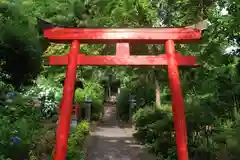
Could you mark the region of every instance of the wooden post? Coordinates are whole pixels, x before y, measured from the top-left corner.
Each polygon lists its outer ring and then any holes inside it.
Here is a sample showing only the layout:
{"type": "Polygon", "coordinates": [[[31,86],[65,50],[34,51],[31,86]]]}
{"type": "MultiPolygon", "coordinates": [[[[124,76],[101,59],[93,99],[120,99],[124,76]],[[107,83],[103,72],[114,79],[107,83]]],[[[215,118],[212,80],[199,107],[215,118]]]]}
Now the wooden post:
{"type": "Polygon", "coordinates": [[[171,91],[172,97],[172,106],[174,122],[174,126],[176,134],[176,140],[178,156],[178,160],[188,160],[187,136],[186,125],[186,124],[184,112],[184,106],[182,93],[181,89],[180,84],[178,69],[178,65],[176,59],[176,54],[174,42],[171,40],[167,40],[165,44],[165,51],[167,55],[168,65],[168,73],[171,91]]]}
{"type": "Polygon", "coordinates": [[[68,64],[67,68],[66,77],[64,84],[63,97],[61,103],[59,121],[57,131],[54,160],[66,160],[67,146],[70,127],[72,108],[72,104],[74,93],[74,89],[76,77],[77,61],[78,54],[79,52],[80,44],[78,40],[74,40],[71,45],[70,52],[68,56],[68,64]]]}

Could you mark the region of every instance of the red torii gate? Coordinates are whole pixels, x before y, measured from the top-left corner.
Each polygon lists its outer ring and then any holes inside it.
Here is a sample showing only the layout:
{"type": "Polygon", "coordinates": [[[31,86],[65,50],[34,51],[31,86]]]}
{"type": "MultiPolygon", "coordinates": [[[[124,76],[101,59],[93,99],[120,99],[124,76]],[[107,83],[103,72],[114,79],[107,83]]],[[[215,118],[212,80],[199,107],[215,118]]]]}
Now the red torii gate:
{"type": "Polygon", "coordinates": [[[191,56],[182,56],[175,51],[175,43],[187,43],[194,40],[199,40],[201,37],[201,31],[192,29],[182,28],[161,28],[129,29],[84,29],[80,28],[78,29],[53,27],[53,28],[44,30],[44,36],[54,42],[61,43],[66,43],[71,42],[70,52],[68,54],[61,56],[49,56],[49,65],[67,65],[66,78],[64,83],[64,87],[59,120],[57,131],[54,160],[65,160],[66,155],[71,116],[72,108],[72,101],[74,94],[74,87],[76,76],[77,65],[106,66],[104,65],[119,66],[123,65],[126,66],[155,66],[168,65],[168,74],[172,97],[172,105],[174,122],[174,126],[176,133],[176,140],[178,156],[178,160],[188,160],[187,138],[186,125],[184,111],[184,106],[179,77],[178,66],[197,66],[195,57],[191,56]],[[116,56],[87,56],[80,52],[80,43],[96,44],[97,43],[116,43],[116,56]],[[129,46],[131,42],[150,44],[165,44],[165,54],[154,56],[131,56],[129,46]]]}

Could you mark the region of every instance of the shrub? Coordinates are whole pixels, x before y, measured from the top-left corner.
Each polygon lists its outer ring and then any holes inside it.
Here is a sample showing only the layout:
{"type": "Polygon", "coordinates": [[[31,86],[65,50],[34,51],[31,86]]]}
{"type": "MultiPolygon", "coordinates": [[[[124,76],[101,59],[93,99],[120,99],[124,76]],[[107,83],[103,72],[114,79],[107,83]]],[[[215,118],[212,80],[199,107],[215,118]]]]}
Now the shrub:
{"type": "Polygon", "coordinates": [[[72,132],[69,138],[68,145],[68,152],[67,157],[70,159],[76,159],[83,160],[84,156],[83,152],[81,150],[83,149],[83,145],[85,138],[89,133],[89,123],[84,121],[80,122],[73,133],[72,132]]]}
{"type": "MultiPolygon", "coordinates": [[[[145,107],[138,110],[133,116],[133,121],[135,124],[137,133],[136,131],[135,137],[142,142],[148,145],[149,149],[160,157],[164,158],[168,158],[169,157],[168,153],[174,151],[172,150],[175,146],[175,141],[173,129],[173,124],[171,110],[169,106],[157,107],[152,107],[148,106],[150,107],[145,107]]],[[[170,159],[174,159],[176,155],[172,155],[170,159]]]]}
{"type": "Polygon", "coordinates": [[[62,88],[60,84],[53,81],[40,76],[37,80],[36,83],[36,85],[26,90],[24,95],[27,97],[30,97],[39,101],[41,105],[41,109],[43,118],[47,119],[52,117],[57,114],[58,104],[59,106],[59,101],[56,97],[55,94],[59,92],[61,92],[62,88]]]}
{"type": "Polygon", "coordinates": [[[93,120],[99,120],[101,116],[103,109],[104,92],[102,87],[99,83],[95,82],[85,82],[84,89],[80,89],[80,88],[76,90],[75,95],[75,100],[80,104],[84,104],[84,102],[86,98],[90,98],[92,99],[91,118],[93,120]]]}
{"type": "Polygon", "coordinates": [[[103,104],[101,101],[102,100],[94,100],[92,104],[91,113],[91,120],[96,121],[100,119],[102,119],[100,118],[104,115],[102,114],[104,105],[103,104]]]}
{"type": "Polygon", "coordinates": [[[121,88],[120,93],[117,98],[117,105],[118,113],[120,117],[120,119],[124,120],[128,120],[129,118],[129,100],[130,90],[126,88],[121,88]]]}
{"type": "Polygon", "coordinates": [[[8,157],[13,159],[17,159],[21,157],[23,158],[28,156],[28,151],[33,141],[32,137],[37,133],[40,126],[39,120],[40,120],[41,115],[39,110],[35,108],[34,108],[28,103],[30,99],[24,98],[19,94],[15,93],[15,97],[10,100],[12,101],[4,101],[3,105],[0,110],[1,110],[0,115],[2,117],[0,121],[0,127],[1,131],[0,133],[1,139],[0,148],[0,154],[2,154],[8,157]]]}
{"type": "Polygon", "coordinates": [[[42,160],[44,156],[45,157],[51,156],[53,154],[53,150],[54,148],[56,135],[55,132],[55,128],[44,128],[40,130],[39,130],[38,134],[36,134],[30,149],[29,154],[29,159],[32,160],[42,160]]]}
{"type": "Polygon", "coordinates": [[[4,155],[0,155],[0,160],[13,160],[9,158],[6,158],[4,155]]]}
{"type": "MultiPolygon", "coordinates": [[[[204,159],[209,160],[218,159],[231,160],[235,160],[239,159],[239,151],[240,141],[239,137],[240,131],[240,112],[235,109],[230,119],[222,118],[214,118],[213,113],[215,112],[211,112],[211,108],[205,107],[207,108],[200,107],[199,102],[195,97],[190,103],[186,103],[185,112],[187,123],[188,140],[189,156],[191,159],[198,160],[204,159]]],[[[136,138],[145,144],[149,147],[150,151],[154,152],[161,159],[177,159],[176,145],[175,138],[175,134],[173,126],[173,120],[170,106],[164,106],[156,108],[152,107],[145,107],[140,109],[134,114],[133,118],[136,128],[136,138]]]]}
{"type": "Polygon", "coordinates": [[[120,93],[117,98],[117,107],[119,115],[121,119],[121,120],[125,120],[125,121],[129,119],[129,109],[130,105],[129,101],[130,95],[135,95],[136,103],[136,107],[131,111],[134,112],[139,108],[142,108],[147,105],[153,105],[155,101],[155,89],[153,85],[147,84],[145,83],[147,82],[139,81],[138,83],[132,86],[124,87],[126,88],[121,88],[120,93]]]}
{"type": "Polygon", "coordinates": [[[37,159],[42,159],[42,153],[49,154],[53,148],[54,143],[51,143],[51,145],[41,142],[45,140],[47,141],[51,138],[44,138],[51,135],[50,132],[55,132],[54,130],[55,128],[49,131],[43,127],[42,122],[42,115],[41,108],[34,108],[34,102],[31,96],[22,96],[24,95],[21,91],[20,93],[16,92],[11,92],[10,96],[3,96],[6,98],[2,98],[2,101],[0,109],[0,116],[2,117],[0,121],[0,130],[1,130],[0,134],[1,138],[0,149],[0,155],[2,155],[13,160],[24,159],[30,159],[33,154],[37,159]]]}
{"type": "Polygon", "coordinates": [[[0,136],[1,134],[1,142],[2,142],[0,146],[1,150],[0,153],[14,160],[17,159],[23,159],[28,158],[28,155],[29,151],[33,144],[36,140],[35,137],[39,136],[40,138],[39,129],[40,125],[36,122],[34,122],[29,118],[30,119],[23,118],[19,118],[15,121],[11,123],[9,123],[9,117],[5,116],[0,123],[1,131],[0,136]]]}

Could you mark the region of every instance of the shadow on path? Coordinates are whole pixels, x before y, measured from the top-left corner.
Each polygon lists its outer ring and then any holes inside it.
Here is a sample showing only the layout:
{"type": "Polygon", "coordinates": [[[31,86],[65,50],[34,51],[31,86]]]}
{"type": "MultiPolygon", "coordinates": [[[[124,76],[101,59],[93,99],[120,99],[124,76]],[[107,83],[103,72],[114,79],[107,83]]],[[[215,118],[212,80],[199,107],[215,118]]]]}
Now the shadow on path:
{"type": "Polygon", "coordinates": [[[87,160],[153,160],[157,159],[152,156],[153,155],[148,154],[145,148],[135,142],[131,135],[132,134],[126,133],[126,131],[125,130],[119,127],[116,118],[116,107],[113,105],[107,104],[105,108],[104,114],[103,123],[98,126],[97,127],[93,133],[91,133],[91,139],[88,150],[87,156],[87,160]]]}

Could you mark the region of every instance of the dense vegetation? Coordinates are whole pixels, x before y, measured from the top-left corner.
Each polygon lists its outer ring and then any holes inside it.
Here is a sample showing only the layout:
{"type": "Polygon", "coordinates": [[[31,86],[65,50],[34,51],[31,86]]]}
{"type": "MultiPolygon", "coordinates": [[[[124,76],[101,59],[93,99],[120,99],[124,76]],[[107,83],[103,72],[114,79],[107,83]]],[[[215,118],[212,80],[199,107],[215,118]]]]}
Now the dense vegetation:
{"type": "MultiPolygon", "coordinates": [[[[239,108],[240,102],[240,62],[239,58],[240,32],[240,0],[234,0],[118,0],[114,1],[106,0],[45,0],[37,1],[29,0],[13,1],[1,0],[0,5],[0,112],[1,119],[0,124],[1,135],[0,152],[0,158],[23,159],[29,157],[33,159],[41,159],[52,154],[54,142],[57,107],[59,103],[56,93],[62,93],[62,86],[60,82],[64,77],[65,67],[58,67],[44,66],[43,59],[50,55],[61,55],[67,52],[69,45],[48,43],[42,36],[37,25],[37,17],[53,23],[74,27],[160,27],[187,26],[198,22],[207,19],[210,24],[204,32],[201,44],[177,45],[177,50],[184,55],[195,55],[202,67],[181,69],[181,81],[185,102],[188,131],[189,152],[192,159],[210,159],[234,160],[239,158],[240,139],[237,137],[240,132],[240,113],[239,108]],[[225,50],[232,46],[236,48],[231,51],[225,50]]],[[[171,110],[171,96],[168,88],[167,69],[118,67],[81,67],[78,71],[78,78],[84,81],[85,88],[77,90],[75,95],[77,102],[82,103],[86,97],[91,97],[93,101],[92,120],[99,120],[102,111],[104,92],[101,82],[104,77],[110,74],[115,75],[121,82],[121,91],[118,97],[118,105],[120,117],[125,120],[128,118],[129,98],[132,94],[136,95],[137,104],[134,110],[134,121],[137,130],[136,137],[150,148],[158,157],[171,160],[176,159],[176,149],[171,110]]],[[[90,55],[114,54],[114,47],[110,45],[81,45],[81,51],[90,55]]],[[[163,45],[139,45],[135,44],[130,46],[132,54],[155,54],[164,53],[163,45]]],[[[73,135],[71,139],[71,146],[76,146],[74,137],[85,136],[86,130],[85,124],[80,123],[73,135]]],[[[69,153],[71,157],[75,155],[74,147],[69,153]]]]}

